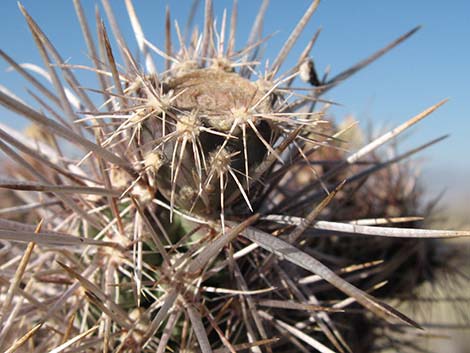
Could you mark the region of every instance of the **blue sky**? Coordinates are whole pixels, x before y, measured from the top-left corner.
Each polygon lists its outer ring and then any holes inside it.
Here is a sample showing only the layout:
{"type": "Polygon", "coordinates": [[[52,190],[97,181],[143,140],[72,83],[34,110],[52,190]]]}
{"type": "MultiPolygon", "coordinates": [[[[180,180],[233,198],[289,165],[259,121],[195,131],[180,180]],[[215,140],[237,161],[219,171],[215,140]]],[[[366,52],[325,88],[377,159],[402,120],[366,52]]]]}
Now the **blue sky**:
{"type": "MultiPolygon", "coordinates": [[[[443,134],[451,134],[449,139],[421,154],[425,161],[426,183],[432,194],[438,194],[446,185],[450,195],[469,195],[459,191],[460,186],[469,191],[466,181],[470,168],[470,88],[470,2],[462,0],[444,2],[435,0],[393,1],[356,0],[349,1],[330,0],[322,2],[284,68],[289,68],[312,34],[321,26],[323,31],[312,53],[320,73],[330,64],[332,76],[355,63],[417,25],[423,25],[422,29],[409,40],[328,94],[329,98],[343,105],[333,111],[339,121],[345,115],[352,114],[365,126],[371,121],[376,130],[395,126],[444,98],[450,98],[449,102],[408,134],[402,148],[418,145],[443,134]]],[[[55,44],[62,55],[73,63],[88,64],[85,46],[71,0],[24,0],[23,4],[55,44]]],[[[26,25],[14,0],[2,0],[0,4],[0,20],[2,24],[0,35],[0,47],[18,61],[42,64],[26,25]]],[[[265,48],[266,58],[273,59],[296,22],[311,2],[306,0],[286,1],[271,1],[265,20],[265,35],[276,33],[265,48]]],[[[164,10],[166,5],[170,6],[173,17],[184,27],[191,1],[133,1],[148,39],[158,46],[163,47],[164,10]]],[[[238,48],[244,44],[261,1],[239,0],[238,48]]],[[[18,75],[6,71],[7,64],[0,61],[0,83],[21,97],[26,97],[27,84],[18,75]]],[[[123,1],[110,0],[129,40],[134,43],[123,1]]],[[[20,127],[25,122],[0,108],[0,121],[20,127]]],[[[82,0],[87,16],[94,22],[94,6],[98,1],[82,0]]],[[[231,9],[231,1],[215,0],[215,10],[220,19],[224,7],[231,9]]],[[[84,85],[92,82],[90,74],[83,74],[84,85]]],[[[202,10],[201,6],[196,22],[201,22],[202,10]]]]}

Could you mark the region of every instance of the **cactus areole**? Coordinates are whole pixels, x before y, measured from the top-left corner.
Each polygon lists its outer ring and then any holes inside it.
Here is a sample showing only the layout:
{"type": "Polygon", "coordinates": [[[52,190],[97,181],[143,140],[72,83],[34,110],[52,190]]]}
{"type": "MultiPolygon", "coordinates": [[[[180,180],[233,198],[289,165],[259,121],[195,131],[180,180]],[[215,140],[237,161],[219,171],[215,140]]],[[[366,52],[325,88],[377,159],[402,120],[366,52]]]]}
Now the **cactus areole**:
{"type": "Polygon", "coordinates": [[[276,128],[270,121],[259,117],[268,116],[273,112],[274,95],[261,88],[257,84],[233,72],[228,72],[220,68],[197,69],[171,78],[162,84],[162,95],[169,104],[153,118],[146,121],[147,132],[144,136],[143,145],[152,150],[147,153],[147,159],[159,152],[158,167],[156,173],[156,184],[159,191],[174,206],[208,217],[218,217],[224,197],[228,197],[234,192],[247,189],[251,172],[264,159],[268,152],[266,144],[272,144],[278,135],[276,128]]]}

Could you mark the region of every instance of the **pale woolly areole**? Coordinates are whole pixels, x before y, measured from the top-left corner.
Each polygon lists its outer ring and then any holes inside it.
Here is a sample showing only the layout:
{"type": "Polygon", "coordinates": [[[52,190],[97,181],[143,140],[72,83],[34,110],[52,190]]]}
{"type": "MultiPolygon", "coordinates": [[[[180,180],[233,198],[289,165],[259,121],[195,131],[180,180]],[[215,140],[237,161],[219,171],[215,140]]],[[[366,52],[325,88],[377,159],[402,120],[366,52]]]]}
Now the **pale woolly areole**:
{"type": "MultiPolygon", "coordinates": [[[[248,349],[254,352],[293,351],[350,352],[353,348],[344,335],[358,328],[349,310],[372,325],[368,332],[359,332],[364,341],[375,342],[378,327],[386,338],[399,326],[404,337],[421,326],[373,295],[399,270],[408,272],[415,287],[426,280],[407,260],[424,253],[434,257],[437,243],[416,241],[403,254],[395,250],[403,239],[467,237],[469,232],[427,230],[389,226],[401,223],[412,225],[421,220],[410,207],[420,196],[412,187],[400,202],[397,192],[393,200],[378,199],[381,205],[393,204],[394,214],[357,218],[361,211],[347,208],[368,201],[356,197],[356,190],[367,179],[395,182],[404,189],[415,177],[394,164],[439,140],[388,160],[378,157],[375,151],[444,104],[443,100],[352,153],[342,138],[354,127],[338,130],[327,116],[332,103],[321,96],[411,36],[417,27],[347,70],[332,77],[318,75],[310,55],[319,32],[314,34],[292,68],[281,72],[287,56],[320,3],[313,0],[276,57],[267,63],[259,56],[266,41],[260,34],[267,1],[263,2],[247,43],[236,50],[237,1],[228,20],[227,11],[216,21],[210,0],[205,1],[203,30],[183,31],[166,10],[164,51],[146,39],[131,1],[125,2],[139,50],[138,58],[124,40],[108,0],[102,1],[108,24],[106,27],[98,9],[96,37],[79,1],[73,0],[92,66],[67,63],[25,9],[20,5],[44,63],[42,68],[34,64],[21,64],[1,50],[0,56],[35,89],[29,92],[37,104],[33,108],[5,88],[0,91],[0,104],[30,120],[33,126],[25,133],[0,125],[0,148],[14,163],[0,181],[0,187],[11,192],[18,205],[0,210],[0,214],[13,215],[15,220],[0,219],[1,292],[0,341],[1,351],[100,352],[234,352],[248,349]],[[91,70],[97,76],[97,88],[84,88],[79,79],[80,70],[91,70]],[[43,219],[38,226],[19,222],[26,213],[43,219]],[[368,247],[358,235],[369,236],[376,241],[368,247]],[[357,263],[352,250],[361,243],[357,263]],[[109,28],[118,45],[110,46],[109,28]],[[352,252],[337,252],[345,246],[352,252]],[[47,86],[37,75],[51,82],[47,86]],[[173,32],[179,42],[172,43],[173,32]],[[162,67],[153,62],[157,56],[162,67]]],[[[405,291],[388,291],[392,299],[405,291]]]]}

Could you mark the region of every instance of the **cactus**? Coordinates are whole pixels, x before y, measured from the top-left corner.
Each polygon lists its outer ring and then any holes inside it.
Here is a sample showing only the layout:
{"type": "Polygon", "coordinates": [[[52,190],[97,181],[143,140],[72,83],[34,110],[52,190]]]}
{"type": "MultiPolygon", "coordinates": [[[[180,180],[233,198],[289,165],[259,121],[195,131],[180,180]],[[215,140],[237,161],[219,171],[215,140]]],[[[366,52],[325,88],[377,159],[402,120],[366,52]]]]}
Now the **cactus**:
{"type": "MultiPolygon", "coordinates": [[[[328,114],[329,103],[322,95],[411,36],[415,28],[365,60],[331,78],[318,76],[310,54],[318,34],[312,37],[293,68],[280,75],[281,65],[320,2],[313,0],[282,49],[263,74],[258,71],[260,41],[250,40],[245,48],[235,51],[236,5],[230,21],[230,34],[225,42],[227,22],[225,11],[218,29],[210,0],[206,0],[203,33],[194,30],[189,40],[185,40],[178,25],[174,28],[180,47],[173,50],[169,11],[166,22],[166,51],[162,51],[145,39],[131,0],[125,2],[143,62],[138,61],[123,38],[108,0],[102,1],[122,60],[120,65],[103,21],[99,17],[95,42],[79,0],[73,0],[93,66],[88,68],[97,74],[101,103],[94,102],[75,74],[85,67],[66,63],[24,7],[19,5],[36,43],[54,90],[43,85],[23,66],[1,50],[0,56],[38,90],[32,94],[38,105],[35,109],[5,89],[0,92],[0,104],[32,121],[28,134],[2,126],[0,148],[15,163],[6,168],[8,176],[0,181],[0,188],[13,192],[19,205],[7,209],[17,220],[0,219],[2,272],[1,285],[0,347],[5,351],[128,352],[217,352],[378,351],[385,347],[384,336],[397,343],[400,335],[407,346],[406,335],[418,332],[422,326],[387,303],[415,292],[421,284],[436,280],[438,271],[451,271],[451,244],[439,239],[469,236],[469,232],[422,229],[420,193],[410,166],[396,164],[425,146],[387,160],[377,152],[378,148],[433,112],[446,101],[438,103],[350,154],[345,151],[346,139],[354,127],[338,128],[328,114]],[[308,84],[307,91],[292,87],[298,78],[308,84]],[[164,68],[158,71],[152,52],[161,57],[164,68]]],[[[257,21],[252,29],[256,37],[262,21],[257,21]]]]}

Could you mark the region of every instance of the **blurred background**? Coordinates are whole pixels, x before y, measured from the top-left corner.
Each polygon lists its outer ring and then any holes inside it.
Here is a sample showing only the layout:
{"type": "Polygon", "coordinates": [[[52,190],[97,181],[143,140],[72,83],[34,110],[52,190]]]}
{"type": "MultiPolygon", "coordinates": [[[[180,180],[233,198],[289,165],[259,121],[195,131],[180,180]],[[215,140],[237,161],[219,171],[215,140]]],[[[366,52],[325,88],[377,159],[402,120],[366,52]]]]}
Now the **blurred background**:
{"type": "MultiPolygon", "coordinates": [[[[422,173],[422,179],[431,198],[443,193],[443,204],[463,214],[462,207],[470,196],[470,188],[467,177],[470,170],[470,140],[468,136],[470,129],[470,52],[469,48],[470,30],[470,2],[459,0],[444,3],[436,0],[426,1],[397,0],[378,3],[372,0],[330,1],[321,3],[311,22],[284,65],[285,70],[291,67],[306,43],[320,26],[322,31],[312,53],[317,69],[320,74],[329,66],[333,75],[371,54],[397,37],[418,25],[423,26],[413,37],[344,83],[328,93],[327,98],[342,104],[332,110],[338,121],[351,114],[367,131],[369,124],[375,134],[397,125],[444,98],[451,98],[448,103],[410,131],[399,145],[400,151],[415,146],[444,134],[451,134],[448,139],[420,154],[416,159],[422,173]]],[[[46,1],[24,0],[22,3],[56,45],[64,58],[75,64],[85,64],[89,62],[72,1],[46,1]]],[[[0,19],[3,29],[0,33],[0,47],[19,62],[42,63],[15,0],[3,0],[0,5],[0,19]]],[[[274,58],[292,29],[309,4],[307,0],[291,1],[272,1],[267,10],[264,22],[264,36],[274,35],[263,47],[265,58],[274,58]]],[[[170,6],[173,20],[178,20],[181,27],[185,26],[193,1],[159,1],[135,2],[136,10],[148,39],[158,46],[163,47],[164,16],[166,4],[170,6]]],[[[246,42],[252,24],[262,1],[243,1],[239,2],[239,19],[237,31],[238,49],[246,42]]],[[[8,64],[0,62],[0,83],[27,101],[25,83],[17,74],[7,71],[8,64]]],[[[113,1],[114,10],[127,38],[135,43],[123,1],[113,1]]],[[[27,122],[0,108],[0,121],[20,128],[27,122]]],[[[216,0],[214,6],[220,22],[224,8],[231,11],[232,1],[216,0]]],[[[99,1],[86,0],[82,2],[89,19],[94,19],[94,8],[99,1]]],[[[84,71],[81,75],[84,86],[94,86],[94,75],[84,71]]],[[[200,23],[203,16],[203,6],[199,6],[194,23],[200,23]]]]}
{"type": "MultiPolygon", "coordinates": [[[[360,0],[348,1],[330,0],[322,3],[283,67],[285,71],[295,64],[298,56],[317,29],[323,28],[312,54],[320,76],[327,68],[334,75],[363,59],[417,25],[423,26],[415,35],[370,66],[328,93],[326,98],[341,104],[330,110],[339,123],[348,115],[359,121],[362,128],[375,136],[403,122],[444,98],[450,98],[449,102],[401,138],[397,148],[401,151],[414,147],[445,134],[450,134],[449,138],[414,157],[429,199],[435,198],[442,193],[441,208],[449,228],[469,228],[470,217],[466,208],[470,194],[470,137],[470,20],[470,2],[461,0],[446,2],[434,0],[409,1],[405,0],[387,1],[360,0]]],[[[89,61],[72,1],[54,0],[49,1],[23,0],[23,4],[49,37],[66,60],[71,63],[88,65],[89,61]]],[[[18,61],[42,65],[39,55],[15,0],[2,0],[0,4],[0,48],[18,61]]],[[[264,36],[274,35],[262,48],[265,59],[274,59],[289,34],[310,3],[306,0],[272,1],[264,19],[264,36]]],[[[172,18],[184,29],[193,1],[133,1],[148,41],[162,48],[164,44],[164,22],[166,5],[170,5],[172,18]]],[[[262,1],[240,0],[237,34],[237,49],[246,43],[251,27],[262,1]]],[[[0,62],[0,84],[27,102],[33,103],[26,92],[28,84],[16,73],[9,71],[6,62],[0,62]]],[[[123,1],[113,1],[114,11],[129,43],[135,43],[123,1]]],[[[22,130],[27,121],[0,107],[0,122],[22,130]]],[[[452,352],[470,352],[463,340],[466,332],[456,330],[451,335],[461,336],[452,352]]],[[[214,6],[219,22],[225,7],[230,13],[232,1],[216,0],[214,6]]],[[[90,22],[94,23],[95,6],[99,1],[83,0],[83,5],[90,22]]],[[[79,74],[84,87],[95,87],[94,74],[85,71],[79,74]]],[[[443,352],[451,352],[445,341],[433,341],[429,345],[443,352]]],[[[202,23],[204,7],[200,5],[193,23],[202,23]]],[[[447,307],[435,310],[446,319],[447,307]]]]}

